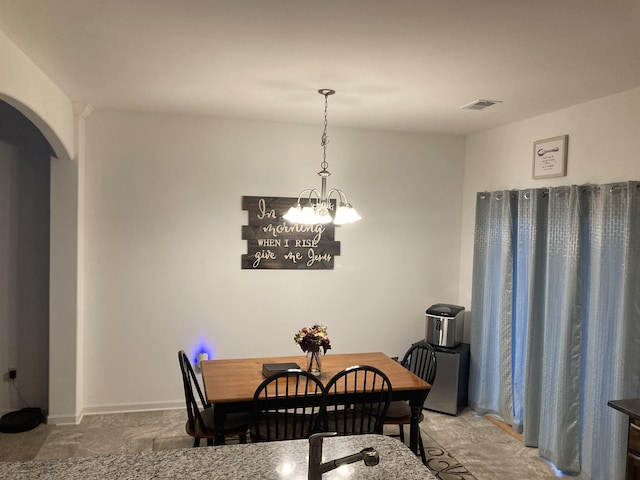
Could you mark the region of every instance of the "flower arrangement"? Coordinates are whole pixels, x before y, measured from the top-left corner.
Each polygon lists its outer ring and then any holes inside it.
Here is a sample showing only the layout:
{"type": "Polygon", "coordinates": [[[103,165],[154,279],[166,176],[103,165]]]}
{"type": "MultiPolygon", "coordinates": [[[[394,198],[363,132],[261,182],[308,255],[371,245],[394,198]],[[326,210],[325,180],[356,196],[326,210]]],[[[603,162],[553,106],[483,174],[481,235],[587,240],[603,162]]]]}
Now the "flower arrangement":
{"type": "Polygon", "coordinates": [[[316,349],[313,347],[322,347],[325,354],[327,350],[331,348],[330,341],[327,332],[327,326],[315,323],[313,326],[308,327],[304,327],[297,332],[294,337],[295,342],[300,345],[301,349],[305,352],[316,349]]]}

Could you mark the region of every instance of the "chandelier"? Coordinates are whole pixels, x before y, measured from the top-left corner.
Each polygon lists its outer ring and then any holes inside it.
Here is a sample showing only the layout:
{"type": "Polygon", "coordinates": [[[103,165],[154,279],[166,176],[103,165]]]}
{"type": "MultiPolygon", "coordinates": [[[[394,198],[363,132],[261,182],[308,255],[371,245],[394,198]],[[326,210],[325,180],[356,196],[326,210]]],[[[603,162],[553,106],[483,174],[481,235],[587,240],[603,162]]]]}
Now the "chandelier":
{"type": "Polygon", "coordinates": [[[331,175],[328,169],[328,164],[326,158],[326,151],[329,140],[327,136],[327,118],[328,96],[336,93],[332,89],[321,89],[317,92],[325,97],[324,108],[324,128],[321,140],[321,145],[323,149],[323,160],[321,164],[321,171],[317,173],[321,178],[321,189],[305,189],[299,195],[296,204],[291,207],[283,217],[287,222],[302,224],[324,224],[332,222],[337,225],[352,223],[362,218],[348,201],[345,193],[341,190],[333,188],[327,192],[327,177],[331,175]],[[337,207],[332,216],[333,207],[332,196],[336,198],[337,207]]]}

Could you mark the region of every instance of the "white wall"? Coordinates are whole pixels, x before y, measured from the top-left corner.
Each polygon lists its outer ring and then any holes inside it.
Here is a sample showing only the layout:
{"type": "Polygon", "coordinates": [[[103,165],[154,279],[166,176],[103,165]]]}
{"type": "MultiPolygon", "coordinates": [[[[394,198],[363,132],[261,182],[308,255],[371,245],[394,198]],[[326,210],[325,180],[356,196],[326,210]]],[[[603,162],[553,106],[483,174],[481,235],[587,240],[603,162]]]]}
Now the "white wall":
{"type": "Polygon", "coordinates": [[[71,101],[42,71],[25,56],[15,44],[8,39],[4,33],[0,30],[0,92],[0,100],[5,101],[17,109],[37,126],[51,145],[55,152],[57,157],[61,159],[70,159],[74,139],[73,122],[73,111],[71,101]]]}
{"type": "Polygon", "coordinates": [[[18,211],[15,207],[18,195],[18,148],[0,139],[0,308],[0,382],[2,387],[0,391],[0,415],[18,408],[18,399],[11,396],[16,394],[9,381],[8,368],[17,367],[17,298],[15,284],[17,273],[17,215],[18,211]]]}
{"type": "Polygon", "coordinates": [[[467,137],[464,179],[464,187],[460,282],[460,302],[470,308],[476,192],[589,183],[597,184],[628,180],[640,180],[640,88],[630,91],[607,97],[520,122],[467,137]],[[533,144],[536,140],[558,136],[569,134],[567,176],[545,179],[532,179],[533,144]]]}
{"type": "Polygon", "coordinates": [[[424,335],[424,310],[434,302],[452,302],[457,300],[464,140],[460,137],[329,128],[329,186],[343,188],[364,218],[358,223],[336,229],[336,240],[341,241],[341,255],[336,258],[334,271],[240,270],[240,255],[246,252],[246,242],[241,239],[241,227],[249,221],[241,206],[242,195],[295,196],[305,187],[319,187],[321,125],[308,126],[221,120],[199,117],[128,113],[96,110],[87,121],[86,210],[86,264],[84,346],[84,412],[179,405],[183,402],[176,351],[193,351],[202,339],[212,347],[214,358],[303,354],[292,338],[297,329],[317,321],[328,324],[334,352],[380,351],[400,356],[410,343],[424,335]]]}

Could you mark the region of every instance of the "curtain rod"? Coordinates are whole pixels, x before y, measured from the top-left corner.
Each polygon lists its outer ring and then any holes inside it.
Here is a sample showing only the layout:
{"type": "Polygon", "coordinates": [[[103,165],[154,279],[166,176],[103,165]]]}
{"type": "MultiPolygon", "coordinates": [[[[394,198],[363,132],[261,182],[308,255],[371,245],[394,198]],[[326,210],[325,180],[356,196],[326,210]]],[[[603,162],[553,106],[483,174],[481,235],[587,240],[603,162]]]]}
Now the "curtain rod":
{"type": "MultiPolygon", "coordinates": [[[[609,186],[609,192],[614,193],[629,189],[628,188],[628,183],[636,183],[636,189],[640,191],[640,182],[630,182],[626,183],[616,183],[609,186]]],[[[601,188],[608,185],[599,185],[587,184],[579,187],[583,193],[592,192],[599,192],[601,188]]],[[[543,197],[548,195],[550,190],[547,186],[541,189],[536,188],[520,190],[525,192],[523,197],[529,200],[529,190],[542,190],[542,195],[543,197]]],[[[570,186],[562,186],[557,188],[556,195],[562,195],[570,191],[570,186]]],[[[492,194],[490,192],[478,192],[481,199],[485,199],[492,194]]],[[[518,190],[508,190],[512,198],[516,197],[520,191],[518,190]]],[[[496,200],[501,200],[503,196],[503,192],[498,192],[495,197],[496,200]]]]}

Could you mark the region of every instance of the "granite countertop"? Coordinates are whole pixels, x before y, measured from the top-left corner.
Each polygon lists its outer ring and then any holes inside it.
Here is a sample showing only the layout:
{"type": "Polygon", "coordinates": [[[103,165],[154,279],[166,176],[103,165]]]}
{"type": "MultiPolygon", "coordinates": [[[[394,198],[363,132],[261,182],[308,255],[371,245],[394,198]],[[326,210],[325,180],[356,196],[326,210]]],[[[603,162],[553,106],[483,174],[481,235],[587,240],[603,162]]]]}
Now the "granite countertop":
{"type": "MultiPolygon", "coordinates": [[[[7,463],[0,463],[0,478],[10,478],[14,480],[49,480],[134,479],[138,480],[155,479],[190,479],[225,480],[233,479],[286,480],[306,480],[308,467],[308,440],[303,440],[207,447],[66,459],[7,463]]],[[[387,480],[395,478],[406,480],[436,480],[416,455],[397,439],[382,435],[360,435],[325,438],[323,444],[323,462],[358,452],[367,447],[374,447],[379,453],[380,463],[370,468],[359,462],[344,466],[323,475],[323,480],[387,480]]]]}

